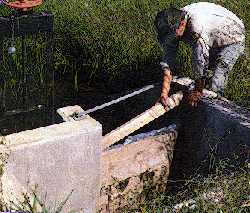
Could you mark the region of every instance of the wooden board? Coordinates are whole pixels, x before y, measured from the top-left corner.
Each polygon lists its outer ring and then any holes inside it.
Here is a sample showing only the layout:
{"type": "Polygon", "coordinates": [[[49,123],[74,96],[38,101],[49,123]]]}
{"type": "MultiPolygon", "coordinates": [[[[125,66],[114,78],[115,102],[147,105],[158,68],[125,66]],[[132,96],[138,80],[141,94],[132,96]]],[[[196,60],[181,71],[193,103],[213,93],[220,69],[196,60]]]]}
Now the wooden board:
{"type": "Polygon", "coordinates": [[[174,94],[170,97],[169,98],[169,109],[165,110],[163,106],[161,104],[157,104],[131,120],[123,125],[112,131],[103,137],[102,148],[104,150],[115,143],[129,135],[135,131],[139,129],[157,118],[163,115],[168,111],[174,108],[179,105],[183,97],[183,93],[181,92],[177,92],[179,93],[174,94]]]}

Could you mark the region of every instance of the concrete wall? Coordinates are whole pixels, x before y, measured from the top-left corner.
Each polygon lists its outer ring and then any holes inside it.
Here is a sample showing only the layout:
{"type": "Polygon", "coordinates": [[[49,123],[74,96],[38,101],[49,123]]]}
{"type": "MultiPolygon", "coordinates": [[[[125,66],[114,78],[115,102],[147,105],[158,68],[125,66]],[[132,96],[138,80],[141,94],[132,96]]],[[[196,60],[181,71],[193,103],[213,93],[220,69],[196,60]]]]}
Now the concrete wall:
{"type": "Polygon", "coordinates": [[[170,168],[172,162],[173,152],[177,136],[177,129],[175,128],[169,128],[151,136],[129,144],[116,146],[102,153],[101,170],[101,185],[100,212],[118,213],[121,212],[135,212],[130,209],[137,209],[140,205],[144,203],[147,196],[145,190],[157,190],[158,193],[162,193],[166,191],[168,177],[170,168]]]}
{"type": "MultiPolygon", "coordinates": [[[[202,101],[197,108],[191,107],[184,103],[183,103],[177,108],[169,112],[133,134],[137,134],[143,132],[147,132],[153,129],[158,129],[176,122],[180,127],[178,130],[178,137],[174,153],[174,159],[172,163],[173,175],[174,176],[182,178],[182,174],[193,174],[199,167],[203,167],[207,172],[207,166],[215,161],[219,161],[226,158],[233,160],[236,156],[240,157],[234,162],[237,164],[244,161],[249,158],[250,146],[250,112],[243,107],[241,107],[225,99],[208,98],[204,97],[202,101]]],[[[146,105],[148,107],[153,105],[159,96],[161,85],[137,97],[136,98],[136,105],[133,101],[131,105],[125,105],[128,109],[132,107],[136,109],[146,105]]],[[[179,78],[171,87],[171,92],[174,93],[180,89],[183,89],[191,84],[193,80],[186,78],[179,78]]],[[[138,109],[139,114],[141,109],[138,109]]]]}
{"type": "Polygon", "coordinates": [[[249,158],[250,142],[250,112],[245,109],[225,100],[220,100],[216,99],[212,100],[205,98],[198,108],[193,108],[186,106],[182,106],[179,110],[177,117],[181,122],[181,127],[179,130],[179,136],[175,148],[175,155],[172,166],[174,171],[173,176],[181,176],[182,174],[191,175],[199,169],[206,171],[208,167],[213,167],[213,164],[227,158],[232,162],[230,164],[237,165],[249,158]]]}
{"type": "Polygon", "coordinates": [[[73,192],[63,209],[63,212],[69,212],[69,210],[78,210],[78,212],[84,212],[93,213],[96,209],[97,200],[99,196],[100,174],[100,144],[102,137],[102,128],[100,124],[91,118],[87,118],[79,122],[72,121],[32,130],[6,136],[4,142],[8,146],[9,156],[7,162],[4,168],[4,172],[1,178],[3,198],[9,204],[11,200],[16,202],[22,200],[22,193],[28,192],[29,193],[37,186],[36,190],[38,197],[42,200],[46,199],[45,205],[52,209],[65,199],[73,189],[73,192]]]}
{"type": "MultiPolygon", "coordinates": [[[[151,149],[145,145],[147,139],[103,153],[102,158],[104,166],[100,170],[100,144],[102,140],[102,131],[101,124],[87,116],[83,121],[71,121],[60,124],[6,136],[4,143],[8,146],[9,156],[1,179],[4,200],[8,202],[16,198],[21,199],[21,193],[31,190],[37,184],[38,195],[42,198],[47,194],[47,205],[54,208],[54,203],[64,200],[70,192],[74,191],[65,206],[64,211],[82,208],[81,212],[95,212],[95,206],[100,188],[100,172],[102,172],[102,182],[115,170],[113,164],[116,154],[120,168],[113,174],[120,174],[120,169],[125,174],[129,174],[126,169],[135,166],[137,161],[132,158],[142,151],[151,158],[145,158],[144,166],[153,159],[157,159],[156,152],[148,154],[151,149]],[[124,170],[123,166],[129,159],[131,153],[131,163],[124,170]]],[[[173,147],[169,150],[159,148],[160,152],[166,152],[166,156],[174,154],[174,158],[169,161],[168,156],[158,163],[167,164],[164,178],[168,178],[169,168],[171,164],[171,175],[176,177],[180,174],[193,174],[203,160],[209,158],[211,154],[217,158],[224,158],[234,154],[241,154],[244,159],[249,154],[250,140],[250,112],[226,100],[204,98],[202,103],[196,108],[191,107],[182,103],[180,107],[176,108],[147,126],[134,133],[135,134],[161,128],[173,123],[179,124],[177,143],[172,143],[173,147]]],[[[158,98],[160,86],[136,98],[136,106],[152,106],[158,98]]],[[[67,121],[68,115],[66,111],[61,112],[62,117],[67,121]]],[[[150,166],[146,166],[142,172],[150,170],[150,166]]],[[[132,106],[126,105],[127,109],[135,108],[132,102],[132,106]]],[[[124,175],[119,181],[130,178],[124,175]]],[[[158,147],[157,143],[152,143],[152,147],[158,147]]],[[[133,112],[137,115],[142,109],[138,108],[139,112],[133,112]]],[[[140,154],[137,162],[141,163],[140,154]]],[[[167,138],[162,137],[162,141],[167,138]]]]}

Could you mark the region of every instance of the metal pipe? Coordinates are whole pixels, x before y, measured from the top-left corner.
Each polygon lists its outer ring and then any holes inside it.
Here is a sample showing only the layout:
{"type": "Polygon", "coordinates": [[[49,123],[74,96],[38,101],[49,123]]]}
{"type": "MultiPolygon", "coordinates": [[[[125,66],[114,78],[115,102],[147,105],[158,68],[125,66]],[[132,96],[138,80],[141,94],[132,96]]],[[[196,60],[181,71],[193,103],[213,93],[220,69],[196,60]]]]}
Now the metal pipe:
{"type": "Polygon", "coordinates": [[[79,113],[75,113],[71,116],[75,119],[73,120],[79,120],[83,117],[88,114],[104,108],[120,102],[137,95],[142,93],[155,87],[153,86],[155,85],[150,85],[146,86],[129,94],[126,95],[118,98],[109,102],[103,104],[87,110],[83,112],[79,113]]]}

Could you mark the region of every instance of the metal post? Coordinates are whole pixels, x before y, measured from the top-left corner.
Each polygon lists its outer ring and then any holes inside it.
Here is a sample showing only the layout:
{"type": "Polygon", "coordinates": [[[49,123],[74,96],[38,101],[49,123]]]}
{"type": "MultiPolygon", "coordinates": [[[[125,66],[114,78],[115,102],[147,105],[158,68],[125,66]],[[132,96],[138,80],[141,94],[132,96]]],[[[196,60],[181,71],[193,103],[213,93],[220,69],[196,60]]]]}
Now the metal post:
{"type": "Polygon", "coordinates": [[[3,45],[4,41],[3,38],[0,38],[0,63],[4,62],[3,61],[3,45]]]}

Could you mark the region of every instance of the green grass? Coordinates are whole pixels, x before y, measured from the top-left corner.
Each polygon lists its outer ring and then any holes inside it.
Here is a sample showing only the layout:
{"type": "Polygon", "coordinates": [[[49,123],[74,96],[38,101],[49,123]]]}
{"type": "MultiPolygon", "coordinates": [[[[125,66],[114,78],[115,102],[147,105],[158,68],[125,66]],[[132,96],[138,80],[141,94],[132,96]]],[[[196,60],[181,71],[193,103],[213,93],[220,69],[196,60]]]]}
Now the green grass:
{"type": "MultiPolygon", "coordinates": [[[[142,72],[146,65],[150,66],[161,59],[162,51],[156,39],[156,35],[153,24],[156,13],[172,4],[176,6],[181,7],[192,2],[198,1],[184,0],[175,1],[158,0],[154,1],[146,0],[67,0],[63,1],[57,0],[47,0],[39,10],[50,10],[55,16],[55,32],[56,36],[55,55],[55,68],[58,73],[74,72],[75,76],[75,83],[77,88],[78,75],[87,76],[88,79],[92,79],[97,76],[107,76],[107,79],[114,79],[118,76],[125,76],[129,72],[142,72]]],[[[250,62],[244,55],[238,62],[230,76],[229,83],[226,92],[226,97],[242,105],[250,107],[249,93],[250,91],[250,62]]],[[[234,1],[228,0],[214,0],[213,2],[219,3],[237,14],[245,23],[247,30],[250,29],[250,2],[243,0],[234,1]]],[[[179,67],[176,73],[183,76],[192,76],[191,65],[190,50],[186,45],[182,45],[178,57],[179,67]]],[[[250,44],[250,33],[247,31],[247,43],[250,44]]],[[[0,8],[3,14],[9,13],[6,9],[0,8]]]]}
{"type": "MultiPolygon", "coordinates": [[[[137,72],[142,69],[142,65],[149,65],[156,62],[162,56],[162,51],[156,39],[156,35],[153,24],[156,13],[172,4],[181,7],[189,3],[194,2],[189,0],[171,1],[158,0],[154,1],[146,0],[119,0],[115,1],[107,0],[92,1],[82,0],[74,0],[66,1],[62,4],[57,0],[49,0],[44,7],[52,10],[55,15],[56,21],[56,30],[59,50],[57,54],[58,58],[57,63],[58,68],[63,67],[63,70],[71,70],[70,66],[75,65],[74,69],[79,70],[80,73],[87,73],[92,76],[105,75],[109,76],[111,79],[127,72],[137,72]]],[[[250,93],[250,60],[243,56],[238,62],[231,74],[225,96],[239,104],[250,107],[249,93],[250,93]]],[[[244,0],[234,1],[212,1],[220,4],[231,10],[235,13],[244,21],[247,30],[250,30],[250,3],[244,0]]],[[[179,75],[192,77],[190,51],[189,47],[182,45],[178,55],[179,67],[177,71],[179,75]]],[[[250,44],[250,33],[247,31],[247,44],[250,44]]]]}
{"type": "MultiPolygon", "coordinates": [[[[3,212],[7,212],[12,211],[30,213],[58,213],[62,212],[65,205],[71,196],[73,192],[73,190],[69,193],[65,199],[59,203],[55,203],[56,206],[52,207],[48,207],[47,205],[46,196],[44,200],[41,200],[37,195],[36,188],[32,193],[28,194],[24,192],[22,200],[13,202],[9,203],[11,204],[0,203],[0,211],[3,212]]],[[[79,212],[79,211],[72,210],[67,213],[74,213],[79,212]]]]}
{"type": "Polygon", "coordinates": [[[249,202],[250,182],[249,165],[246,164],[236,168],[226,160],[222,161],[215,166],[216,172],[210,173],[205,177],[200,175],[195,175],[183,180],[179,180],[169,181],[171,185],[175,185],[174,191],[170,191],[163,194],[160,194],[156,192],[152,192],[154,198],[147,201],[140,208],[139,212],[146,213],[159,213],[164,211],[168,212],[172,212],[175,205],[181,203],[186,203],[191,200],[195,200],[195,208],[191,209],[185,205],[178,213],[197,212],[216,212],[220,213],[233,212],[237,213],[242,212],[249,212],[249,207],[244,207],[243,204],[249,202]],[[203,195],[216,190],[222,191],[223,193],[222,199],[217,203],[212,200],[207,200],[203,195]]]}
{"type": "MultiPolygon", "coordinates": [[[[146,0],[124,0],[112,1],[108,0],[90,1],[84,0],[78,1],[74,0],[66,1],[62,4],[57,0],[51,0],[44,6],[54,12],[56,20],[56,31],[60,37],[66,33],[67,37],[62,36],[62,46],[69,42],[66,48],[60,48],[59,54],[62,59],[63,65],[76,63],[74,68],[82,72],[87,72],[93,75],[103,74],[107,75],[111,78],[118,75],[123,75],[123,72],[136,72],[141,69],[142,65],[154,63],[161,57],[162,51],[156,39],[153,23],[154,18],[157,12],[167,7],[171,4],[181,7],[187,4],[195,1],[171,1],[158,0],[154,1],[146,0]]],[[[230,76],[229,83],[227,88],[226,95],[229,99],[233,100],[242,105],[250,106],[249,96],[250,88],[250,63],[244,55],[238,62],[230,76]]],[[[226,1],[212,1],[220,4],[236,13],[245,23],[246,29],[250,29],[250,3],[244,0],[234,1],[226,1]]],[[[178,74],[185,76],[192,76],[191,66],[190,49],[183,44],[178,57],[179,65],[178,74]]],[[[249,45],[250,36],[249,31],[247,34],[247,42],[249,45]]],[[[57,66],[61,66],[59,62],[57,66]]]]}

